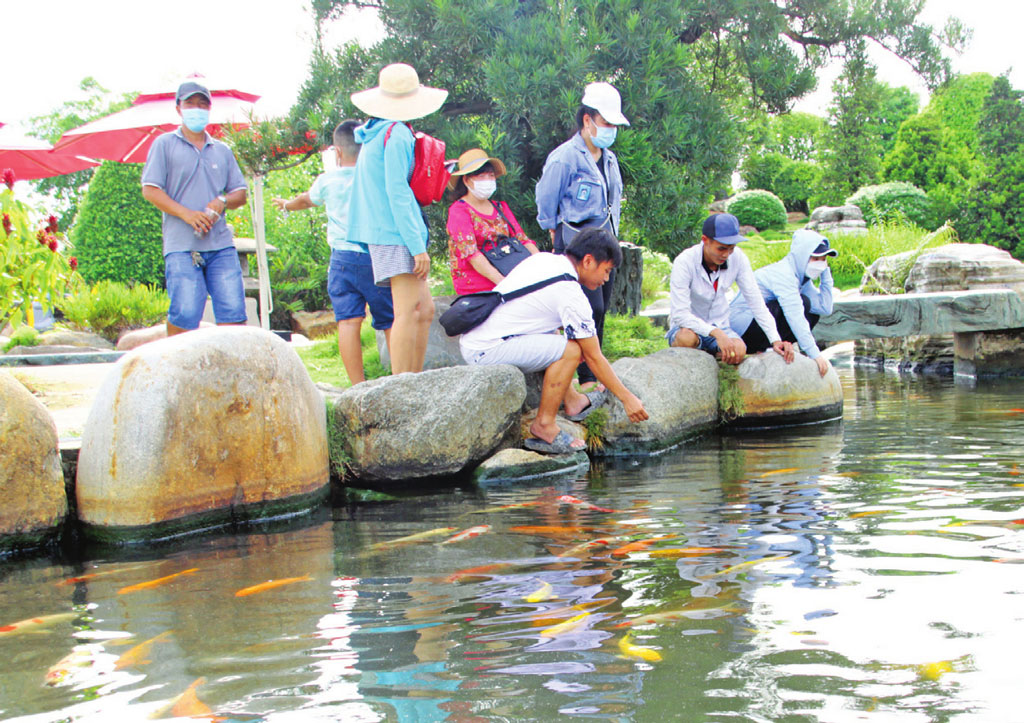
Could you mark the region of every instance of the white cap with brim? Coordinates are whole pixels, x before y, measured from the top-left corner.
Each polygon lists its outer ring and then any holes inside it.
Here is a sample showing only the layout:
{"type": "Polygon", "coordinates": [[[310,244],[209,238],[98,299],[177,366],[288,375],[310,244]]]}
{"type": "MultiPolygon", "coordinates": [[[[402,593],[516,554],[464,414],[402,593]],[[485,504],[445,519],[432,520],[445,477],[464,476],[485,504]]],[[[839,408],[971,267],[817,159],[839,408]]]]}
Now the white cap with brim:
{"type": "Polygon", "coordinates": [[[594,82],[586,86],[582,100],[583,105],[597,110],[605,121],[614,125],[630,125],[628,119],[621,113],[621,98],[619,93],[611,84],[604,82],[594,82]]]}
{"type": "Polygon", "coordinates": [[[351,100],[356,107],[373,117],[397,121],[408,121],[426,116],[438,110],[444,103],[448,95],[448,90],[432,88],[421,85],[416,70],[411,66],[400,62],[383,67],[379,74],[379,86],[351,94],[351,100]]]}

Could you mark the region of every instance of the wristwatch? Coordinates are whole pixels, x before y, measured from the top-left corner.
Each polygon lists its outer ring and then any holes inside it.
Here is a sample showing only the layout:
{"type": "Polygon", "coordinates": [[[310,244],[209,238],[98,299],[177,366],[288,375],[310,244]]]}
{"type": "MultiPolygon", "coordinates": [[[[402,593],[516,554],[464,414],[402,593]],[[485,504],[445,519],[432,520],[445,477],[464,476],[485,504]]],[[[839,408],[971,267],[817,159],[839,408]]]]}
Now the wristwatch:
{"type": "Polygon", "coordinates": [[[221,194],[217,196],[217,197],[226,208],[226,203],[227,199],[225,194],[221,194]]]}

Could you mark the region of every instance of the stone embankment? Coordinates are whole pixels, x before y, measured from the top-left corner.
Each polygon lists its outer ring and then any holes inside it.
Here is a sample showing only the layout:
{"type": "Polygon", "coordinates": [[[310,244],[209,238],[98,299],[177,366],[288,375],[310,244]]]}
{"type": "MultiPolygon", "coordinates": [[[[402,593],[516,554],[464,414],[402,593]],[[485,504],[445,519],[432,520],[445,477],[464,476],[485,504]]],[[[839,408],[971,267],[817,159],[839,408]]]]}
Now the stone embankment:
{"type": "MultiPolygon", "coordinates": [[[[470,473],[480,482],[496,482],[584,471],[589,463],[585,454],[544,457],[519,449],[538,400],[541,375],[525,375],[512,366],[473,367],[457,366],[379,379],[325,395],[315,387],[294,351],[274,334],[250,327],[216,327],[150,343],[131,351],[112,367],[91,410],[82,439],[72,508],[88,536],[106,541],[138,541],[310,510],[323,502],[329,489],[329,457],[347,470],[344,484],[415,484],[470,473]]],[[[618,399],[609,399],[602,423],[588,425],[592,455],[621,456],[656,453],[724,424],[761,427],[820,422],[842,415],[842,393],[834,370],[821,379],[814,364],[802,356],[789,366],[773,352],[748,358],[739,368],[738,389],[745,411],[725,421],[719,413],[719,365],[706,353],[688,349],[666,349],[641,359],[620,359],[613,365],[618,375],[644,402],[651,419],[641,423],[629,422],[618,399]]],[[[19,502],[0,513],[0,538],[20,545],[52,537],[68,513],[54,427],[48,412],[12,376],[1,377],[0,490],[19,502]]],[[[559,420],[572,435],[584,436],[583,426],[559,420]]]]}

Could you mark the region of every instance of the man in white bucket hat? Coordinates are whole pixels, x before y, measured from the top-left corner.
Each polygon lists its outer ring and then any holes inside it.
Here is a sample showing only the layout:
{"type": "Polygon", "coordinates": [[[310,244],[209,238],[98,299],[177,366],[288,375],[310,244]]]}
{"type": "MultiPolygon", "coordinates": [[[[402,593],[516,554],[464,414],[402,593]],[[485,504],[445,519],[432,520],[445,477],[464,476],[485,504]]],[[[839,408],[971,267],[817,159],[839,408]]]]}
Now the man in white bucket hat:
{"type": "Polygon", "coordinates": [[[380,69],[379,86],[351,94],[351,101],[371,118],[355,131],[355,139],[362,147],[356,167],[349,213],[349,241],[366,244],[371,257],[376,285],[391,287],[395,313],[390,343],[392,374],[422,371],[434,307],[427,283],[430,261],[426,248],[428,236],[423,216],[409,183],[414,156],[414,136],[406,122],[431,114],[439,109],[448,95],[447,91],[421,85],[416,70],[407,64],[395,63],[380,69]]]}

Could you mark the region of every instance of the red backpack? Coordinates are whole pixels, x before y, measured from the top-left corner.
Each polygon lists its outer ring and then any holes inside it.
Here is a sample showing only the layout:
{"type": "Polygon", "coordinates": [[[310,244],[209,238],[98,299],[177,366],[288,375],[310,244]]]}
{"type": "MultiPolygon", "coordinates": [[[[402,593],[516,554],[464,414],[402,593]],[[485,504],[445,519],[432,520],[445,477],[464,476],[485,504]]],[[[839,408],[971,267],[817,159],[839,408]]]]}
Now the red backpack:
{"type": "MultiPolygon", "coordinates": [[[[419,205],[427,206],[441,199],[449,181],[451,174],[445,162],[446,145],[443,141],[421,132],[416,132],[406,124],[413,133],[415,141],[414,150],[414,160],[409,179],[409,184],[419,205]]],[[[385,147],[396,122],[387,129],[384,142],[385,147]]]]}

